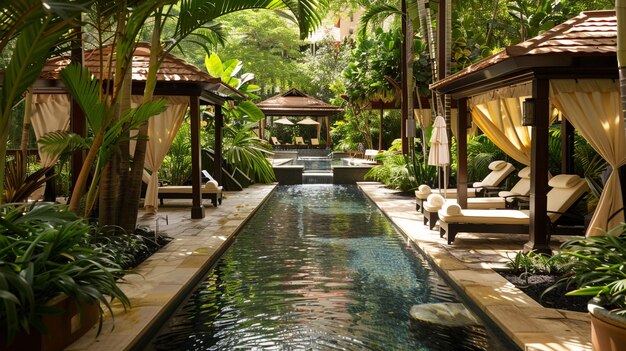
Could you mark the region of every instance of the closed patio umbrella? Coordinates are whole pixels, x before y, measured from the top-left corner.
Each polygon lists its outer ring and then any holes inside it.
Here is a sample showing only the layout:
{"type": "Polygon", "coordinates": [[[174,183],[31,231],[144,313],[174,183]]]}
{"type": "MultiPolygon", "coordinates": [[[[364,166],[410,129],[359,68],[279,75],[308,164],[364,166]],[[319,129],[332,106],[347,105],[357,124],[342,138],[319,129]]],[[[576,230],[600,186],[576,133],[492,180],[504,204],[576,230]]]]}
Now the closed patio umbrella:
{"type": "MultiPolygon", "coordinates": [[[[444,171],[444,198],[447,194],[447,178],[446,171],[447,167],[450,163],[449,144],[446,129],[446,124],[444,118],[441,116],[437,116],[433,124],[433,128],[430,140],[431,146],[428,159],[428,164],[433,165],[438,167],[438,182],[439,180],[439,167],[443,167],[444,171]]],[[[441,184],[439,184],[439,188],[441,188],[441,184]]]]}

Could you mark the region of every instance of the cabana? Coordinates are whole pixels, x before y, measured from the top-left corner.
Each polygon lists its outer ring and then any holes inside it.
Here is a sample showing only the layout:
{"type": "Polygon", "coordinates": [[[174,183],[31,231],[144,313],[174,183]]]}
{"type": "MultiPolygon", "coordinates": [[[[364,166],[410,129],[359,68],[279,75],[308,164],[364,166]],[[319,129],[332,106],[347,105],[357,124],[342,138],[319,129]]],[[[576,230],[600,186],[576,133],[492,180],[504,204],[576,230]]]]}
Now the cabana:
{"type": "MultiPolygon", "coordinates": [[[[149,126],[149,139],[145,167],[152,173],[145,198],[145,205],[156,208],[158,204],[158,185],[157,172],[189,108],[191,121],[192,189],[192,199],[191,218],[204,218],[204,209],[202,205],[201,183],[200,104],[213,105],[215,110],[215,163],[213,176],[221,185],[221,148],[223,120],[221,106],[234,95],[239,98],[245,98],[241,93],[206,73],[170,54],[166,54],[157,73],[157,83],[154,92],[155,98],[163,98],[167,100],[168,109],[163,113],[150,119],[149,126]]],[[[85,135],[86,128],[84,118],[79,107],[71,105],[69,96],[63,87],[60,77],[60,71],[71,62],[70,57],[59,57],[49,60],[42,72],[41,77],[33,86],[33,125],[37,137],[51,131],[70,129],[81,135],[85,135]]],[[[132,102],[140,104],[145,86],[149,66],[150,48],[149,44],[139,43],[135,51],[132,61],[132,102]]],[[[102,77],[100,70],[100,57],[107,64],[112,52],[111,45],[101,50],[87,50],[84,54],[83,66],[87,67],[97,78],[102,77]]],[[[74,163],[79,170],[82,164],[80,156],[74,163]]],[[[51,162],[49,158],[42,157],[47,162],[51,162]]],[[[103,69],[108,72],[108,66],[103,69]]]]}
{"type": "Polygon", "coordinates": [[[459,204],[464,208],[468,208],[465,193],[467,186],[467,143],[466,132],[470,119],[508,155],[531,168],[530,215],[529,241],[525,245],[526,250],[550,251],[549,242],[547,204],[548,178],[548,127],[555,117],[554,107],[564,115],[563,130],[562,173],[573,173],[573,126],[577,129],[594,148],[612,167],[613,171],[607,182],[589,227],[588,235],[598,234],[593,228],[610,228],[623,221],[622,189],[618,173],[618,168],[626,163],[626,144],[624,140],[624,124],[622,120],[616,54],[617,27],[615,11],[595,11],[583,13],[525,42],[512,46],[431,85],[431,89],[441,94],[448,94],[458,101],[459,112],[456,126],[458,133],[458,173],[459,204]]]}
{"type": "MultiPolygon", "coordinates": [[[[318,117],[317,132],[317,139],[320,140],[321,126],[321,118],[325,116],[326,140],[326,145],[330,146],[330,132],[329,117],[334,114],[343,110],[341,107],[331,105],[308,95],[295,88],[293,88],[286,92],[269,98],[257,104],[257,105],[266,116],[273,117],[285,117],[289,116],[300,117],[318,117]]],[[[260,122],[260,130],[259,135],[263,137],[264,121],[260,122]]]]}

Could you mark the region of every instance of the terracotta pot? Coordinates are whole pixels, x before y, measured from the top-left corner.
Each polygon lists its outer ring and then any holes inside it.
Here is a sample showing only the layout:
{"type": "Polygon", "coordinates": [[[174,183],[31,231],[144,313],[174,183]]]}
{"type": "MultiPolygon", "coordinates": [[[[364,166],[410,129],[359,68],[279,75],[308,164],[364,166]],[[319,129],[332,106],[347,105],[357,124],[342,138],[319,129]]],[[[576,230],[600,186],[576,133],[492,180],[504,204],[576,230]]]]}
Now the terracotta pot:
{"type": "Polygon", "coordinates": [[[5,349],[6,342],[3,335],[0,335],[0,349],[8,351],[33,351],[37,350],[44,351],[61,351],[79,338],[93,326],[99,320],[99,307],[97,303],[83,306],[82,317],[74,300],[63,295],[51,300],[47,305],[57,308],[64,309],[65,313],[44,316],[42,319],[48,330],[47,334],[43,335],[32,329],[30,335],[23,331],[19,332],[11,344],[5,349]]]}
{"type": "Polygon", "coordinates": [[[626,350],[626,317],[615,314],[600,306],[590,303],[588,307],[591,319],[591,325],[592,347],[593,351],[615,351],[626,350]]]}

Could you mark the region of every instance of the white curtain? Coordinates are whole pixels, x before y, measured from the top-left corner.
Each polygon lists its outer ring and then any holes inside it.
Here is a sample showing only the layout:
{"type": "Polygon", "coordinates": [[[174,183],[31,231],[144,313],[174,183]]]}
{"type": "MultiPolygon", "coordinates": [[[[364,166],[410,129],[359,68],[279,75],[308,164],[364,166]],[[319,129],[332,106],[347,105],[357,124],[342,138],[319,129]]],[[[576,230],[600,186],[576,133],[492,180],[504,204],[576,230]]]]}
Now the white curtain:
{"type": "Polygon", "coordinates": [[[530,127],[525,127],[521,123],[523,101],[531,95],[531,85],[528,83],[501,89],[494,90],[484,94],[472,97],[469,101],[469,106],[471,110],[473,121],[483,132],[492,141],[509,156],[526,165],[530,165],[531,141],[531,132],[530,127]]]}
{"type": "MultiPolygon", "coordinates": [[[[183,121],[189,105],[189,97],[167,96],[156,96],[155,99],[159,98],[163,98],[167,100],[167,108],[165,112],[153,117],[149,120],[147,148],[144,166],[151,173],[148,183],[145,197],[144,206],[149,209],[156,209],[158,206],[158,171],[183,121]]],[[[133,96],[132,101],[134,106],[142,102],[142,96],[133,96]]],[[[130,150],[134,150],[134,146],[130,150]]]]}
{"type": "MultiPolygon", "coordinates": [[[[57,131],[65,131],[69,129],[70,123],[70,100],[68,95],[64,94],[33,94],[31,116],[31,121],[35,134],[37,140],[47,133],[57,131]]],[[[52,157],[50,154],[42,152],[41,145],[37,144],[39,152],[42,167],[50,167],[57,161],[58,157],[52,157]]]]}
{"type": "Polygon", "coordinates": [[[599,235],[604,231],[613,228],[624,221],[623,210],[623,202],[619,177],[617,170],[626,163],[626,141],[620,98],[619,82],[611,80],[552,80],[550,84],[552,102],[600,155],[609,163],[613,170],[604,187],[586,235],[599,235]],[[611,218],[616,213],[618,214],[611,218]]]}

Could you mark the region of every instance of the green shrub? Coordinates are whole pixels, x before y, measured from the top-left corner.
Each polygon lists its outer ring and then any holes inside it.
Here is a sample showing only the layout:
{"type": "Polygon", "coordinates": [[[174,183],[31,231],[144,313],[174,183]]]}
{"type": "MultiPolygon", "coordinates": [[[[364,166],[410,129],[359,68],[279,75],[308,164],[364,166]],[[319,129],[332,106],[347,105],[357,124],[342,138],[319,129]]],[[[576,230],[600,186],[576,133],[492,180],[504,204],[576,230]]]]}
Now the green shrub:
{"type": "Polygon", "coordinates": [[[46,314],[60,313],[45,305],[49,300],[63,293],[82,305],[100,303],[100,315],[104,313],[103,307],[111,311],[110,303],[112,299],[118,298],[125,307],[129,306],[129,300],[119,287],[117,281],[126,273],[115,261],[114,255],[89,244],[92,227],[61,205],[36,203],[31,205],[6,205],[0,208],[0,329],[6,334],[9,341],[21,330],[29,332],[34,329],[42,333],[47,332],[41,318],[46,314]]]}

